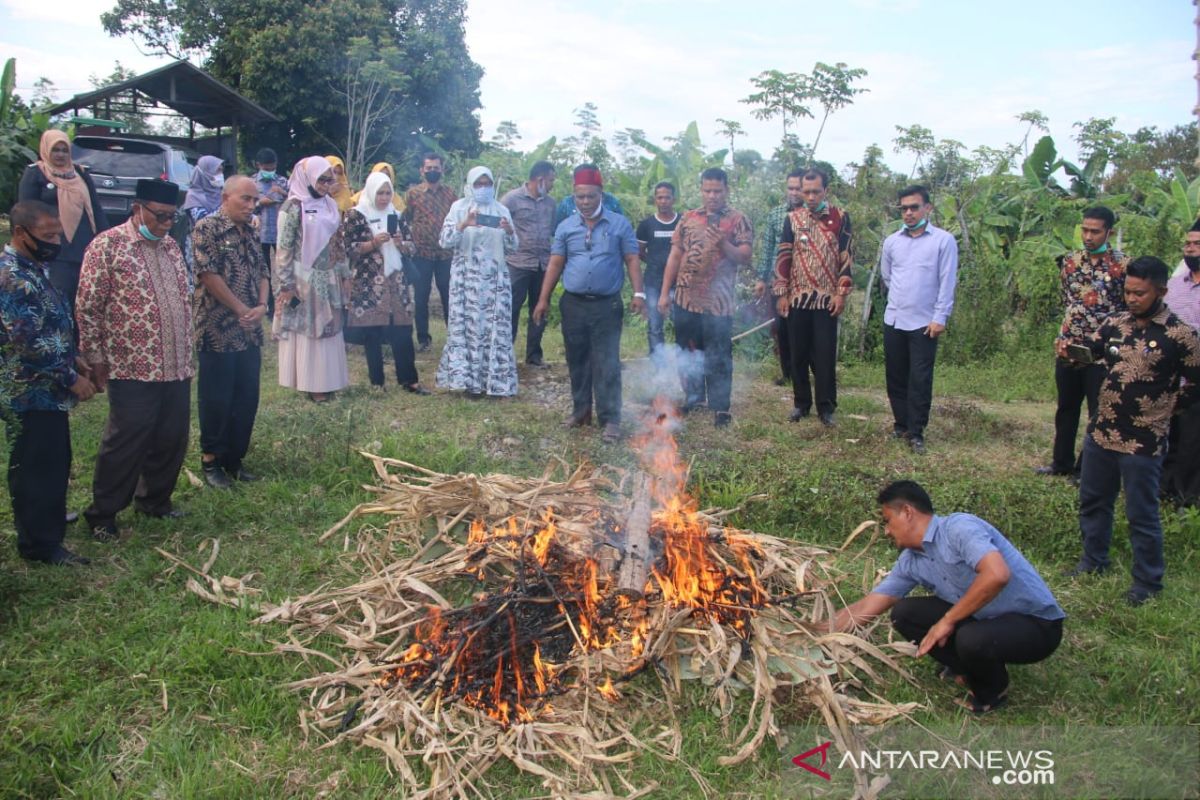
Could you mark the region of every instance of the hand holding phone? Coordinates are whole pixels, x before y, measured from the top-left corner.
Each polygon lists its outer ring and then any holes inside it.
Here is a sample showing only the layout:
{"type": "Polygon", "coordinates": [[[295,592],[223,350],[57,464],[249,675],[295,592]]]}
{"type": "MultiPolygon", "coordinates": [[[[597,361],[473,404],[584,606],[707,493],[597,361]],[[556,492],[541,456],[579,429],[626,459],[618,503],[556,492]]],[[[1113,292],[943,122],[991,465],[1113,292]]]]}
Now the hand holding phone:
{"type": "Polygon", "coordinates": [[[1095,363],[1095,357],[1093,351],[1088,347],[1082,345],[1072,344],[1068,344],[1066,348],[1067,356],[1070,360],[1081,364],[1090,365],[1095,363]]]}
{"type": "Polygon", "coordinates": [[[387,232],[389,236],[394,237],[397,233],[399,229],[399,219],[398,215],[392,213],[387,216],[387,232]]]}
{"type": "Polygon", "coordinates": [[[501,217],[496,215],[480,214],[476,214],[476,223],[481,226],[495,228],[499,228],[501,217]]]}

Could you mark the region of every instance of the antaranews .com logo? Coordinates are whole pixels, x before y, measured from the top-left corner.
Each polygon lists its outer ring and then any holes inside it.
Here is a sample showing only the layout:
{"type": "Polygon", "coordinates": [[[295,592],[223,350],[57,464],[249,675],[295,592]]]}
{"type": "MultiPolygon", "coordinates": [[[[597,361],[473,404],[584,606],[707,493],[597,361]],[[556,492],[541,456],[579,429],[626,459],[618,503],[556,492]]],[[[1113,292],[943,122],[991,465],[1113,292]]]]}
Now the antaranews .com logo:
{"type": "MultiPolygon", "coordinates": [[[[1033,750],[1009,750],[925,749],[917,751],[890,749],[846,751],[833,769],[841,770],[845,769],[891,773],[902,770],[934,771],[939,770],[983,770],[994,785],[1023,786],[1053,786],[1055,781],[1053,752],[1045,749],[1033,750]]],[[[821,779],[831,782],[833,775],[824,769],[830,760],[828,753],[833,741],[826,742],[792,758],[792,763],[821,779]]]]}

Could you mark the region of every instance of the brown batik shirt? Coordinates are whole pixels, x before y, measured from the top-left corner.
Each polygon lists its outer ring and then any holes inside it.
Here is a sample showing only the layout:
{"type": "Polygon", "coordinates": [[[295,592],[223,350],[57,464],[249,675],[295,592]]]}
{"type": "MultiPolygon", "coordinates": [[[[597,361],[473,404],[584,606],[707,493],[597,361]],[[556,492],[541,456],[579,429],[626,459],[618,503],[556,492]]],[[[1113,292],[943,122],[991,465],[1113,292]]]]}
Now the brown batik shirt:
{"type": "MultiPolygon", "coordinates": [[[[672,247],[680,247],[683,254],[675,282],[675,303],[687,311],[730,317],[736,309],[735,287],[738,264],[725,256],[723,251],[709,242],[706,234],[708,214],[703,208],[685,212],[673,234],[672,247]]],[[[753,244],[753,229],[749,220],[740,212],[727,206],[718,213],[718,230],[734,247],[753,244]]]]}
{"type": "Polygon", "coordinates": [[[1100,447],[1119,453],[1152,457],[1164,454],[1170,420],[1177,407],[1183,409],[1200,400],[1200,336],[1164,304],[1143,329],[1129,312],[1117,312],[1104,321],[1088,343],[1099,362],[1106,366],[1106,374],[1100,391],[1097,413],[1089,428],[1089,434],[1100,447]]]}
{"type": "Polygon", "coordinates": [[[789,308],[804,310],[832,310],[834,296],[848,296],[852,288],[852,234],[849,214],[839,208],[828,206],[823,212],[815,213],[803,206],[791,211],[785,220],[777,250],[772,293],[777,297],[785,297],[789,308]]]}
{"type": "Polygon", "coordinates": [[[1111,248],[1094,260],[1084,251],[1075,251],[1064,256],[1061,263],[1060,281],[1064,310],[1064,317],[1058,338],[1069,344],[1083,345],[1093,336],[1107,317],[1112,313],[1125,310],[1124,291],[1125,268],[1129,259],[1122,253],[1111,248]]]}
{"type": "MultiPolygon", "coordinates": [[[[266,278],[266,266],[258,237],[251,225],[239,225],[219,210],[197,223],[192,233],[193,255],[197,278],[205,273],[213,273],[222,279],[236,298],[250,308],[259,305],[259,283],[266,278]]],[[[263,345],[263,332],[260,324],[247,329],[241,326],[236,312],[219,301],[198,278],[194,298],[194,315],[196,346],[198,351],[217,352],[239,352],[263,345]]]]}
{"type": "Polygon", "coordinates": [[[419,258],[430,260],[450,260],[453,256],[453,251],[440,247],[439,240],[444,221],[451,207],[458,198],[453,190],[442,183],[435,184],[421,183],[409,189],[405,196],[406,207],[403,216],[409,226],[415,247],[415,255],[419,258]]]}

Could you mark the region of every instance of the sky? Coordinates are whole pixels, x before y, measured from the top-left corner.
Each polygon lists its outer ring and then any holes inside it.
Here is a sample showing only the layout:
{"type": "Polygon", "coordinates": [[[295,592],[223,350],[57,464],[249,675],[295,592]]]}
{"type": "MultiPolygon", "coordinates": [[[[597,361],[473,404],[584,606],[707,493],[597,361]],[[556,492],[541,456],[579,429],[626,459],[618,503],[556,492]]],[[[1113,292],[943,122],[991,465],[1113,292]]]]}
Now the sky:
{"type": "MultiPolygon", "coordinates": [[[[869,90],[829,120],[817,156],[840,166],[860,158],[867,146],[879,143],[893,167],[907,172],[912,157],[891,152],[897,125],[923,124],[937,137],[996,147],[1022,139],[1025,126],[1014,117],[1035,108],[1046,115],[1060,152],[1073,155],[1072,123],[1094,117],[1115,117],[1118,128],[1129,132],[1148,124],[1163,129],[1190,121],[1197,98],[1194,61],[1196,8],[1190,0],[1125,1],[1011,0],[1005,4],[934,0],[843,0],[835,4],[714,0],[611,0],[594,2],[468,0],[467,43],[472,58],[484,68],[480,116],[484,137],[490,139],[501,120],[515,121],[522,137],[517,146],[527,150],[552,135],[563,137],[575,133],[573,111],[589,101],[596,105],[606,135],[631,127],[644,130],[657,143],[696,121],[708,150],[728,145],[717,134],[716,118],[737,119],[748,132],[736,145],[769,155],[780,141],[781,123],[756,121],[742,99],[754,91],[749,79],[767,69],[807,73],[818,60],[867,69],[868,75],[856,84],[869,90]]],[[[17,57],[19,92],[26,95],[40,75],[54,80],[59,100],[89,89],[88,75],[110,73],[114,60],[142,72],[166,62],[141,54],[133,41],[109,38],[100,27],[99,14],[115,5],[111,0],[64,0],[44,6],[31,0],[0,0],[0,57],[17,57]]],[[[794,130],[806,142],[815,136],[819,119],[801,120],[794,130]]]]}

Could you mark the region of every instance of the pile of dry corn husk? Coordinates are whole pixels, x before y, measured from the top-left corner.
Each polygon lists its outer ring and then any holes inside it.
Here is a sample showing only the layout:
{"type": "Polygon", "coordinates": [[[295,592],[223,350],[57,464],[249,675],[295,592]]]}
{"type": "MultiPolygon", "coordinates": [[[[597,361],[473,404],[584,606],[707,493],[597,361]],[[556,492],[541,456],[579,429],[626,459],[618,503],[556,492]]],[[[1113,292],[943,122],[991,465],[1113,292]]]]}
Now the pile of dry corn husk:
{"type": "MultiPolygon", "coordinates": [[[[853,635],[828,633],[833,575],[828,552],[779,538],[724,527],[731,510],[695,512],[709,530],[714,556],[729,535],[751,544],[758,579],[773,597],[787,600],[756,608],[745,636],[647,594],[648,635],[637,664],[626,645],[585,651],[577,646],[556,670],[570,677],[570,689],[541,704],[531,721],[502,725],[474,706],[446,701],[439,689],[420,691],[386,679],[433,606],[448,610],[496,589],[496,582],[517,570],[518,547],[467,542],[466,524],[474,521],[511,530],[532,530],[553,513],[562,546],[587,552],[599,517],[628,506],[629,474],[612,469],[552,467],[540,478],[436,473],[412,464],[363,453],[374,464],[378,485],[364,487],[374,495],[321,537],[322,542],[340,534],[345,549],[353,552],[362,578],[351,585],[329,587],[263,609],[259,622],[290,626],[279,651],[299,653],[326,671],[292,685],[307,695],[309,708],[302,715],[306,731],[324,739],[323,748],[349,740],[383,752],[414,798],[493,797],[503,789],[489,780],[489,769],[503,761],[540,778],[548,796],[600,798],[646,796],[655,785],[631,785],[622,766],[646,756],[679,761],[683,734],[676,713],[683,680],[698,680],[729,734],[723,766],[743,762],[779,731],[776,715],[780,702],[812,708],[828,727],[841,750],[849,748],[853,723],[878,724],[910,710],[872,695],[863,680],[875,680],[880,666],[905,674],[888,646],[878,648],[853,635]]],[[[687,766],[702,794],[712,793],[702,775],[687,766]]],[[[859,779],[858,795],[874,794],[865,777],[859,779]]]]}

